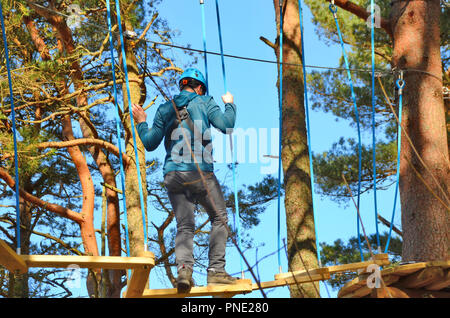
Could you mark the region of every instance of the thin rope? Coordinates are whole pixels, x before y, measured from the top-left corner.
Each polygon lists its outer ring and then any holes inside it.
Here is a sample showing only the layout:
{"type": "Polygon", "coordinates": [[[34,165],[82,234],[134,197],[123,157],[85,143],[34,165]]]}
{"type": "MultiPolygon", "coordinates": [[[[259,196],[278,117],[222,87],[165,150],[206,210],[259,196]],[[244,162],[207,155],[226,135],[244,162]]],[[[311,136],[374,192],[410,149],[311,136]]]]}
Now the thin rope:
{"type": "Polygon", "coordinates": [[[139,189],[141,210],[142,214],[142,218],[144,235],[144,250],[147,251],[147,245],[148,241],[146,225],[147,224],[146,220],[144,200],[143,193],[141,177],[140,168],[139,158],[137,149],[135,128],[134,121],[132,113],[130,88],[128,76],[125,47],[123,34],[121,22],[120,9],[120,1],[116,0],[116,7],[117,23],[118,25],[122,51],[123,67],[126,85],[128,100],[131,125],[132,135],[133,139],[135,156],[139,189]]]}
{"type": "Polygon", "coordinates": [[[125,217],[124,223],[125,227],[126,249],[127,256],[130,256],[130,247],[128,231],[127,209],[126,206],[125,183],[125,179],[123,163],[122,154],[122,143],[120,127],[121,120],[120,119],[119,106],[117,100],[118,100],[117,87],[115,72],[115,58],[113,40],[111,21],[110,2],[109,0],[106,0],[107,13],[107,17],[109,32],[109,36],[111,59],[111,65],[113,81],[114,98],[114,102],[116,109],[116,126],[118,145],[119,151],[120,169],[120,173],[122,193],[122,197],[123,209],[125,217]]]}
{"type": "Polygon", "coordinates": [[[283,63],[282,65],[283,57],[283,9],[282,0],[279,0],[280,22],[279,39],[279,62],[280,60],[279,69],[279,138],[278,175],[277,202],[277,253],[279,272],[282,273],[280,245],[281,246],[281,183],[282,157],[282,117],[283,95],[283,85],[282,87],[283,79],[283,63]]]}
{"type": "Polygon", "coordinates": [[[376,142],[375,119],[376,114],[375,109],[375,49],[374,26],[374,20],[375,16],[374,11],[374,0],[371,0],[371,46],[372,68],[372,72],[371,76],[372,84],[372,143],[372,157],[373,175],[374,201],[375,223],[376,231],[377,247],[378,247],[377,251],[381,254],[380,240],[378,226],[378,212],[377,205],[376,170],[376,142]]]}
{"type": "Polygon", "coordinates": [[[10,94],[11,112],[11,117],[13,133],[14,153],[15,179],[15,188],[16,210],[16,250],[17,254],[21,254],[20,221],[19,191],[19,179],[18,162],[17,139],[14,103],[11,70],[7,40],[2,6],[0,1],[0,13],[2,33],[5,53],[6,63],[7,69],[9,90],[10,94]]]}
{"type": "Polygon", "coordinates": [[[400,166],[401,144],[401,138],[402,130],[401,126],[402,118],[402,107],[403,101],[402,103],[403,89],[405,83],[402,77],[403,77],[401,72],[401,77],[396,81],[396,85],[398,89],[399,95],[399,117],[397,141],[397,161],[396,182],[393,207],[393,208],[390,226],[389,232],[385,249],[385,253],[387,253],[391,238],[392,230],[393,228],[396,205],[398,194],[400,174],[400,166]]]}
{"type": "MultiPolygon", "coordinates": [[[[304,95],[305,107],[307,130],[307,136],[309,159],[310,171],[312,203],[314,223],[316,236],[316,246],[318,263],[319,267],[322,267],[320,252],[320,246],[318,237],[317,224],[317,218],[315,212],[315,188],[313,162],[312,153],[311,132],[310,128],[309,107],[308,99],[306,71],[305,64],[304,36],[303,27],[303,17],[301,0],[299,0],[299,13],[301,44],[301,48],[303,71],[304,95]]],[[[331,298],[327,285],[324,283],[328,296],[331,298]]]]}
{"type": "MultiPolygon", "coordinates": [[[[240,229],[240,215],[238,197],[237,183],[236,170],[236,157],[237,155],[233,149],[233,142],[232,131],[229,134],[230,145],[230,149],[232,156],[232,167],[233,181],[234,195],[235,213],[237,217],[236,228],[237,240],[239,248],[241,248],[240,229]]],[[[228,93],[227,81],[225,68],[225,64],[223,50],[223,44],[220,19],[220,14],[218,0],[215,1],[216,8],[216,12],[218,29],[220,49],[221,55],[222,71],[224,87],[224,92],[228,93]]],[[[241,256],[240,262],[242,277],[244,274],[242,260],[241,256]]]]}
{"type": "Polygon", "coordinates": [[[200,0],[201,13],[202,23],[203,46],[204,50],[203,49],[204,55],[204,65],[206,81],[206,90],[205,94],[208,94],[209,87],[208,72],[207,52],[206,37],[206,21],[205,17],[204,0],[200,0]]]}
{"type": "MultiPolygon", "coordinates": [[[[206,52],[202,50],[169,43],[154,41],[144,38],[139,40],[152,44],[181,49],[187,51],[202,53],[206,52]]],[[[277,61],[256,58],[227,54],[223,54],[224,57],[246,60],[250,61],[274,64],[278,64],[281,62],[277,61]]],[[[28,0],[24,0],[29,4],[63,17],[68,18],[71,16],[66,14],[65,14],[28,0]]],[[[419,72],[433,77],[442,82],[442,77],[426,71],[412,68],[408,68],[406,69],[401,69],[405,72],[419,72]]],[[[307,68],[325,69],[339,71],[348,71],[348,69],[344,68],[324,66],[314,65],[306,65],[307,68]]],[[[80,24],[90,26],[108,32],[107,27],[91,22],[80,22],[80,24]]],[[[394,70],[380,69],[375,71],[377,74],[385,76],[389,75],[394,76],[394,70]]],[[[371,73],[372,69],[350,69],[350,72],[366,72],[371,73]]],[[[282,63],[283,65],[301,67],[301,64],[291,63],[282,63]]],[[[211,51],[206,51],[207,54],[220,56],[220,53],[211,51]]],[[[21,3],[17,0],[12,0],[19,3],[21,3]]]]}
{"type": "MultiPolygon", "coordinates": [[[[333,3],[328,6],[333,15],[337,29],[339,37],[344,59],[346,66],[351,89],[351,94],[353,99],[358,135],[358,183],[357,203],[357,207],[358,211],[360,207],[361,178],[362,160],[362,153],[361,138],[360,125],[359,114],[356,101],[356,96],[354,91],[353,82],[350,71],[349,64],[344,46],[344,44],[337,17],[337,8],[333,3]]],[[[361,239],[360,234],[360,220],[360,216],[361,215],[357,214],[357,234],[361,260],[364,261],[364,256],[363,256],[361,239]]]]}

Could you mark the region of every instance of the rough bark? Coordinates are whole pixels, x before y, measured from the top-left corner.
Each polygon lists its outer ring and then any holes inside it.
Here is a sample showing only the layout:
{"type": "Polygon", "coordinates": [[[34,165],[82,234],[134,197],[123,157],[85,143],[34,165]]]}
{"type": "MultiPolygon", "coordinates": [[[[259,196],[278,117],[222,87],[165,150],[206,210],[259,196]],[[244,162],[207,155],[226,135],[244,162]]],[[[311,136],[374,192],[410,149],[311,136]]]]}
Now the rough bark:
{"type": "MultiPolygon", "coordinates": [[[[315,240],[315,231],[311,187],[308,147],[306,129],[304,101],[304,91],[302,69],[294,66],[284,65],[283,70],[282,131],[282,161],[285,189],[285,205],[287,229],[287,246],[289,271],[318,268],[317,251],[315,240]]],[[[283,18],[284,22],[283,33],[283,63],[301,64],[301,44],[298,0],[285,0],[283,18]]],[[[319,297],[316,290],[320,289],[317,284],[310,284],[294,285],[290,286],[291,297],[319,297]]],[[[279,14],[279,0],[274,0],[278,32],[280,27],[279,14]]],[[[279,49],[275,50],[279,59],[279,49]]]]}
{"type": "Polygon", "coordinates": [[[414,71],[405,73],[403,120],[405,131],[410,137],[419,154],[430,170],[428,171],[418,159],[407,139],[402,137],[402,151],[400,175],[400,190],[402,209],[403,249],[402,256],[404,261],[421,261],[444,260],[449,258],[450,226],[450,213],[431,193],[417,175],[416,171],[421,174],[429,186],[448,205],[449,160],[444,105],[442,91],[442,65],[440,53],[440,29],[439,25],[440,5],[438,0],[428,1],[396,1],[392,8],[392,31],[394,38],[393,66],[399,69],[417,69],[431,74],[414,71]]]}
{"type": "MultiPolygon", "coordinates": [[[[131,159],[131,163],[127,169],[126,189],[127,205],[127,216],[129,233],[130,249],[130,256],[139,256],[145,247],[143,222],[139,191],[138,176],[139,172],[141,176],[144,203],[144,211],[146,215],[146,202],[147,195],[145,163],[145,149],[138,136],[136,129],[135,134],[140,167],[136,167],[135,152],[130,116],[129,104],[126,84],[124,83],[122,88],[124,103],[124,121],[126,153],[131,159]]],[[[141,98],[141,80],[139,77],[139,72],[136,59],[132,47],[125,38],[126,61],[130,90],[131,103],[138,103],[141,98]]],[[[125,20],[124,25],[124,30],[133,30],[129,22],[125,20]]],[[[121,54],[120,57],[121,69],[123,69],[123,59],[121,54]]]]}

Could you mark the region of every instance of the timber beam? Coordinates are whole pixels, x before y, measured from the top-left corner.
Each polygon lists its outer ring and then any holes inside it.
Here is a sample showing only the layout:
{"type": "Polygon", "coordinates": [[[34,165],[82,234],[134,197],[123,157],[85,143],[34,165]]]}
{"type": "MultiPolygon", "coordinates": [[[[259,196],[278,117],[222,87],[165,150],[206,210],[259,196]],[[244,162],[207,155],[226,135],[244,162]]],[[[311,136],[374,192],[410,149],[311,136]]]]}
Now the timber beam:
{"type": "Polygon", "coordinates": [[[0,265],[4,266],[8,270],[13,273],[19,273],[21,274],[26,273],[28,269],[27,265],[21,257],[14,251],[2,240],[0,240],[0,265]]]}
{"type": "Polygon", "coordinates": [[[178,293],[177,288],[165,289],[147,289],[143,291],[142,298],[174,298],[195,297],[206,296],[231,297],[237,294],[246,294],[252,292],[252,281],[249,279],[240,279],[236,283],[228,285],[213,285],[193,287],[191,289],[188,293],[178,293]]]}
{"type": "Polygon", "coordinates": [[[21,257],[28,267],[66,268],[70,265],[77,265],[82,268],[91,268],[114,269],[144,269],[154,266],[154,257],[131,257],[109,256],[81,256],[63,255],[65,256],[57,255],[21,255],[21,257]]]}
{"type": "MultiPolygon", "coordinates": [[[[326,269],[329,274],[335,274],[341,272],[345,272],[363,270],[367,269],[368,266],[372,264],[376,264],[381,266],[391,264],[388,258],[388,254],[376,254],[372,260],[361,262],[332,266],[320,268],[318,269],[326,269]]],[[[275,275],[275,279],[278,280],[290,278],[297,276],[302,276],[307,275],[308,271],[304,270],[299,270],[301,271],[296,271],[284,273],[279,274],[275,275]]],[[[314,272],[314,270],[309,270],[310,274],[314,272]]]]}

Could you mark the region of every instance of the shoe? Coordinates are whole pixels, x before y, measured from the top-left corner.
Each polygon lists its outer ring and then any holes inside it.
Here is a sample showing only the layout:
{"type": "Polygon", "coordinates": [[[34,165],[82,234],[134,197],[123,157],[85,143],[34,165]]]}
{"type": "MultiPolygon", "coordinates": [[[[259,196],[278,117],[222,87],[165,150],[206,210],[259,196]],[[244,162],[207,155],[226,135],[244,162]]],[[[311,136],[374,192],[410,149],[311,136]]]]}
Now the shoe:
{"type": "Polygon", "coordinates": [[[238,278],[230,276],[229,274],[224,271],[219,271],[211,270],[212,269],[208,270],[207,281],[208,285],[221,284],[233,284],[237,282],[238,278]]]}
{"type": "Polygon", "coordinates": [[[178,269],[177,285],[177,289],[178,293],[185,293],[189,292],[191,288],[194,284],[192,277],[192,269],[188,268],[183,265],[183,266],[178,269]]]}

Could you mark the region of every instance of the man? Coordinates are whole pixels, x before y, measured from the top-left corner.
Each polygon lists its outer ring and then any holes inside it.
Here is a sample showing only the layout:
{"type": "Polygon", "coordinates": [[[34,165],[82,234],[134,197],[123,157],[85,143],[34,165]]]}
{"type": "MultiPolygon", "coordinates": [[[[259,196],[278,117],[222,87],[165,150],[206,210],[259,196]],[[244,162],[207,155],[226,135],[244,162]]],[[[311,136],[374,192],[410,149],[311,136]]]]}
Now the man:
{"type": "Polygon", "coordinates": [[[206,150],[212,146],[197,138],[208,134],[211,125],[224,133],[233,128],[235,123],[236,111],[233,95],[227,92],[222,98],[225,105],[224,113],[210,96],[206,96],[207,86],[202,73],[198,69],[188,68],[179,79],[180,94],[175,96],[173,100],[160,105],[156,112],[152,128],[148,128],[146,121],[147,116],[142,108],[137,105],[131,106],[138,133],[147,151],[154,151],[164,138],[166,154],[163,170],[164,176],[164,183],[168,191],[168,195],[175,214],[177,225],[177,232],[175,240],[175,251],[178,274],[177,281],[177,288],[179,292],[188,292],[193,284],[192,279],[192,271],[194,263],[193,252],[193,241],[195,225],[194,210],[197,203],[201,204],[207,212],[212,225],[209,240],[209,260],[207,280],[208,284],[231,284],[238,280],[225,272],[225,253],[228,234],[227,225],[228,221],[226,207],[222,191],[213,171],[212,156],[206,150]],[[185,139],[189,139],[190,147],[187,147],[185,139]],[[195,154],[195,161],[191,154],[195,154]]]}

